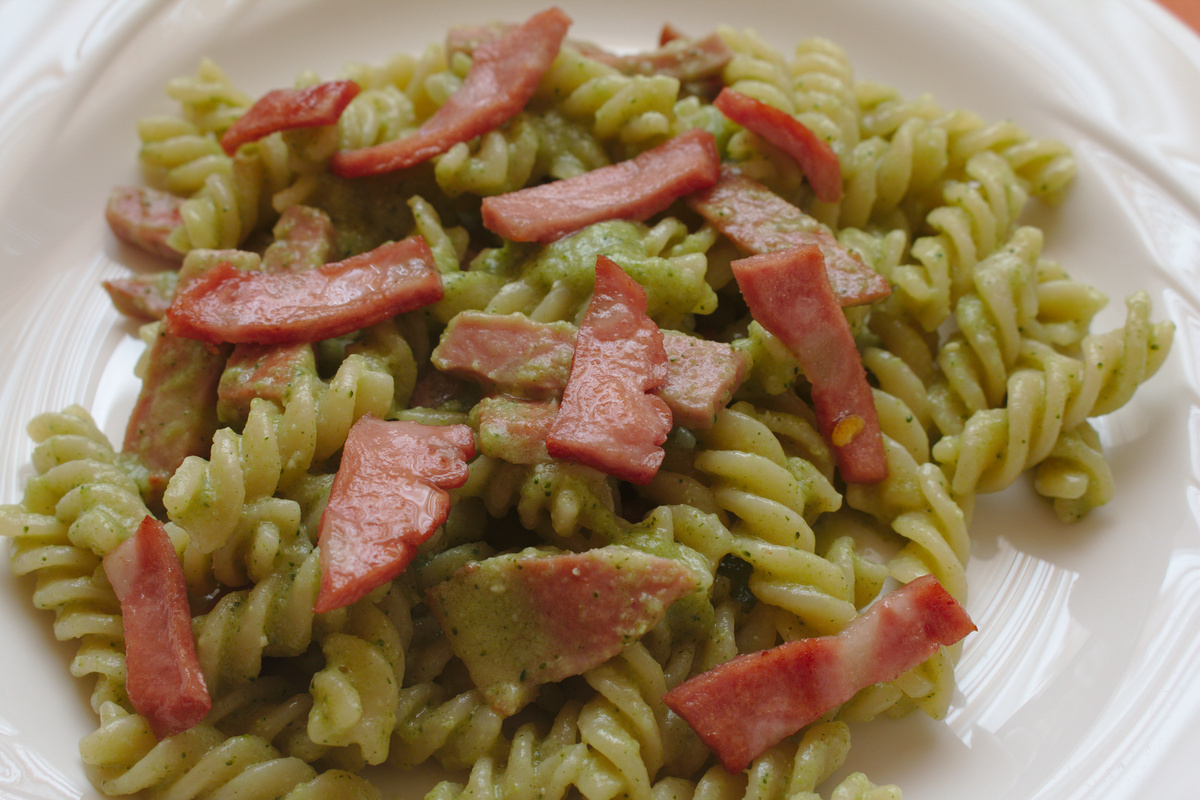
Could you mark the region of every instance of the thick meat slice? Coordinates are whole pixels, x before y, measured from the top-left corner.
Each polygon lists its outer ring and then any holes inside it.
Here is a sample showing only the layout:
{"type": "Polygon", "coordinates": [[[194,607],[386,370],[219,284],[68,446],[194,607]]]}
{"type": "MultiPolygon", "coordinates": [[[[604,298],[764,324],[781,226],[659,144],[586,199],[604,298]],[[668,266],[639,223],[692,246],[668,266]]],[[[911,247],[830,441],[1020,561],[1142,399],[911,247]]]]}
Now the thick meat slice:
{"type": "Polygon", "coordinates": [[[265,273],[240,270],[227,263],[220,264],[181,289],[166,312],[167,331],[213,344],[222,342],[283,343],[313,342],[343,335],[440,300],[444,289],[431,252],[423,237],[413,236],[340,261],[302,272],[265,273]]]}
{"type": "MultiPolygon", "coordinates": [[[[483,384],[487,389],[530,398],[550,398],[559,395],[566,386],[575,347],[576,327],[566,322],[540,323],[519,314],[501,315],[466,310],[450,321],[431,357],[439,370],[483,384]]],[[[654,391],[665,401],[677,425],[692,428],[707,428],[741,383],[746,369],[746,358],[726,343],[705,340],[675,331],[661,331],[667,358],[665,382],[654,391]]]]}
{"type": "Polygon", "coordinates": [[[652,480],[665,455],[660,446],[665,440],[672,426],[671,412],[661,398],[651,393],[665,381],[667,358],[658,326],[647,316],[644,290],[613,261],[598,255],[593,296],[577,334],[575,352],[568,383],[546,446],[552,456],[582,463],[619,478],[643,485],[652,480]]]}
{"type": "Polygon", "coordinates": [[[139,395],[126,427],[122,452],[136,455],[148,472],[147,501],[152,507],[159,504],[171,476],[187,456],[208,456],[218,423],[215,407],[220,380],[230,348],[213,349],[200,342],[161,331],[150,346],[139,395]]]}
{"type": "Polygon", "coordinates": [[[186,730],[201,722],[211,707],[211,701],[196,653],[184,575],[175,550],[162,523],[147,515],[134,533],[103,558],[103,567],[119,601],[125,638],[126,689],[133,708],[147,720],[156,736],[160,739],[186,730]]]}
{"type": "Polygon", "coordinates": [[[110,297],[115,308],[123,314],[139,321],[151,321],[162,319],[173,297],[178,284],[178,272],[174,270],[163,270],[154,273],[104,281],[102,285],[110,297]]]}
{"type": "Polygon", "coordinates": [[[427,602],[449,638],[451,645],[495,710],[508,717],[532,699],[539,685],[578,675],[610,659],[660,621],[672,603],[697,588],[696,578],[681,563],[622,546],[607,546],[580,553],[549,553],[533,550],[498,556],[462,567],[447,580],[427,591],[427,602]]]}
{"type": "Polygon", "coordinates": [[[841,305],[846,306],[872,302],[889,296],[891,288],[887,280],[864,264],[857,256],[842,245],[829,229],[761,184],[725,167],[719,181],[708,190],[691,195],[687,200],[691,207],[747,254],[760,254],[807,244],[817,245],[823,253],[830,282],[841,305]]]}
{"type": "Polygon", "coordinates": [[[299,377],[304,374],[316,375],[316,361],[313,346],[307,342],[288,345],[268,345],[242,344],[234,347],[227,360],[218,385],[217,414],[222,423],[235,425],[240,428],[248,418],[252,401],[257,398],[271,400],[282,408],[289,391],[299,377]]]}
{"type": "Polygon", "coordinates": [[[231,125],[221,137],[221,146],[228,155],[233,156],[241,145],[258,140],[275,132],[336,124],[346,106],[361,90],[354,81],[337,80],[298,89],[288,88],[269,91],[258,100],[231,125]]]}
{"type": "Polygon", "coordinates": [[[562,391],[569,377],[576,338],[576,327],[566,322],[542,323],[533,321],[521,314],[499,315],[475,311],[464,311],[452,318],[431,355],[432,363],[445,372],[482,383],[488,388],[533,397],[551,397],[562,391]]]}
{"type": "Polygon", "coordinates": [[[609,63],[624,74],[665,75],[676,78],[684,83],[718,76],[734,54],[719,34],[714,33],[700,39],[692,39],[666,32],[666,41],[662,41],[660,48],[647,52],[615,56],[609,63]]]}
{"type": "Polygon", "coordinates": [[[112,231],[117,237],[146,251],[179,262],[184,255],[167,244],[167,239],[174,230],[182,224],[181,207],[184,199],[169,193],[143,187],[116,187],[110,194],[106,209],[106,219],[112,231]]]}
{"type": "Polygon", "coordinates": [[[817,198],[828,203],[837,203],[842,197],[842,181],[840,161],[830,145],[797,119],[787,113],[726,86],[713,103],[726,117],[760,136],[795,160],[805,175],[817,198]]]}
{"type": "Polygon", "coordinates": [[[718,180],[720,164],[714,137],[707,131],[694,128],[632,158],[569,178],[486,198],[481,202],[484,226],[512,241],[547,243],[592,224],[611,219],[644,220],[665,209],[678,198],[713,185],[718,180]]]}
{"type": "Polygon", "coordinates": [[[954,644],[976,629],[963,608],[932,576],[926,575],[890,593],[848,624],[838,635],[795,640],[762,652],[744,655],[678,685],[662,697],[667,706],[684,718],[732,773],[738,773],[770,747],[850,699],[859,690],[876,683],[890,681],[932,656],[939,647],[954,644]]]}
{"type": "Polygon", "coordinates": [[[656,391],[670,409],[675,425],[692,429],[706,429],[711,427],[718,412],[725,407],[743,380],[747,366],[746,357],[726,343],[703,339],[678,332],[663,331],[663,342],[668,359],[665,381],[656,391]]]}
{"type": "Polygon", "coordinates": [[[732,262],[733,274],[755,320],[779,339],[796,357],[812,388],[813,405],[820,431],[833,450],[842,478],[851,483],[874,483],[887,477],[887,463],[871,388],[847,320],[832,291],[820,249],[812,245],[739,259],[732,262]]]}
{"type": "Polygon", "coordinates": [[[572,20],[556,7],[538,14],[500,37],[481,42],[474,52],[474,60],[466,78],[441,108],[412,135],[366,148],[335,153],[330,164],[335,175],[350,178],[383,173],[410,167],[445,152],[458,143],[468,141],[503,124],[523,109],[556,56],[572,20]]]}
{"type": "Polygon", "coordinates": [[[461,487],[469,475],[466,461],[476,453],[472,431],[466,425],[432,426],[406,421],[386,421],[368,416],[360,418],[350,430],[319,526],[321,584],[313,611],[321,613],[348,605],[400,574],[414,558],[417,549],[447,518],[451,504],[447,489],[461,487]]]}

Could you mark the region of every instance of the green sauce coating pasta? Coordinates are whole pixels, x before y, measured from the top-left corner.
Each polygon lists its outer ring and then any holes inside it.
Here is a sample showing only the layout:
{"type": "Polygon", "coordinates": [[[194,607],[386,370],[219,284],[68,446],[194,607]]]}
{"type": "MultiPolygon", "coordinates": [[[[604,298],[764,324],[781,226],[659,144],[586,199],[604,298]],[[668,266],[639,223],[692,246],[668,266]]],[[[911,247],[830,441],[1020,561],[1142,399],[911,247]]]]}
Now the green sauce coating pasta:
{"type": "MultiPolygon", "coordinates": [[[[35,576],[34,606],[53,611],[55,637],[79,643],[71,674],[97,677],[91,703],[100,721],[79,747],[91,781],[104,793],[170,797],[375,798],[379,792],[356,773],[368,764],[408,769],[430,761],[461,774],[434,787],[429,798],[821,798],[900,798],[858,772],[828,786],[850,748],[849,722],[919,710],[940,719],[953,701],[955,646],[891,682],[875,685],[730,776],[660,698],[667,689],[733,657],[797,638],[837,633],[888,586],[930,573],[963,602],[975,495],[1004,489],[1026,472],[1064,520],[1078,519],[1116,492],[1092,418],[1119,409],[1163,365],[1173,327],[1153,321],[1147,294],[1129,297],[1125,325],[1111,332],[1090,331],[1105,298],[1043,255],[1043,233],[1021,221],[1030,200],[1063,200],[1076,166],[1066,145],[858,77],[842,47],[824,38],[807,38],[783,53],[752,30],[717,30],[731,57],[711,84],[682,83],[670,75],[628,75],[576,41],[565,43],[525,109],[506,123],[402,174],[350,181],[329,173],[331,154],[402,139],[435,114],[469,74],[473,53],[438,44],[376,64],[351,63],[339,74],[362,87],[335,126],[272,134],[228,157],[218,137],[253,101],[211,60],[166,87],[179,112],[141,120],[139,157],[148,184],[179,196],[182,221],[168,241],[196,270],[226,257],[258,270],[276,222],[290,207],[328,217],[337,233],[332,261],[414,233],[426,237],[446,289],[441,302],[314,347],[312,363],[226,421],[206,457],[190,456],[174,471],[162,500],[193,602],[196,648],[215,704],[204,724],[158,742],[127,698],[120,609],[99,563],[148,514],[143,467],[114,449],[81,407],[42,415],[31,424],[35,471],[19,504],[0,507],[0,534],[9,537],[13,573],[35,576]],[[466,310],[578,323],[589,301],[596,255],[610,256],[645,289],[651,318],[664,330],[727,342],[747,361],[745,380],[708,428],[672,430],[655,480],[633,487],[587,466],[555,460],[512,464],[496,453],[476,455],[447,519],[404,574],[347,609],[313,614],[319,576],[318,523],[349,427],[363,416],[479,426],[475,405],[487,389],[437,372],[429,357],[447,323],[466,310]],[[748,315],[728,264],[742,254],[721,233],[678,204],[646,221],[607,220],[545,246],[499,241],[479,221],[480,198],[579,174],[628,158],[697,126],[712,132],[721,157],[831,228],[841,243],[893,285],[890,298],[845,310],[872,385],[890,473],[879,485],[845,485],[816,426],[809,386],[793,354],[748,315]],[[702,587],[621,654],[568,681],[546,686],[531,705],[508,721],[486,704],[424,602],[424,592],[458,569],[502,552],[532,546],[582,550],[618,543],[682,562],[702,587]],[[830,143],[841,165],[844,194],[837,203],[817,202],[798,167],[760,137],[726,120],[709,102],[724,85],[793,115],[830,143]]],[[[297,87],[322,80],[301,72],[297,87]]]]}

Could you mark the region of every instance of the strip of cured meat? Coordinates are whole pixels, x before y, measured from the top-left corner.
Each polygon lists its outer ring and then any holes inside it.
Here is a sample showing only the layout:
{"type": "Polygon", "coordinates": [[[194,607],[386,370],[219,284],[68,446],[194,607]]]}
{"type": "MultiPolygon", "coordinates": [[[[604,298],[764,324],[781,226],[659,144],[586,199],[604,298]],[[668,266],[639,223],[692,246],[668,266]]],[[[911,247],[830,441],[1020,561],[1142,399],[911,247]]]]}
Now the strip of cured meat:
{"type": "Polygon", "coordinates": [[[475,50],[472,65],[464,81],[439,110],[411,135],[370,147],[335,153],[329,163],[333,172],[342,177],[352,178],[389,172],[413,166],[445,152],[458,143],[468,141],[500,126],[521,111],[534,93],[542,77],[556,57],[571,20],[561,9],[552,8],[538,14],[499,37],[482,41],[475,50]]]}
{"type": "Polygon", "coordinates": [[[120,239],[150,253],[179,262],[184,255],[167,244],[168,236],[183,223],[181,210],[183,199],[170,193],[143,187],[116,187],[110,194],[106,207],[106,220],[114,234],[120,239]]]}
{"type": "Polygon", "coordinates": [[[309,87],[277,89],[267,92],[239,117],[223,134],[220,141],[223,150],[230,156],[234,155],[241,145],[252,142],[279,131],[323,126],[336,124],[346,106],[360,91],[358,84],[347,79],[317,84],[309,87]]]}
{"type": "Polygon", "coordinates": [[[424,238],[418,235],[380,246],[374,250],[310,270],[272,273],[241,270],[224,261],[181,289],[166,312],[165,322],[168,332],[213,344],[222,342],[272,344],[313,342],[343,335],[440,300],[445,291],[431,251],[424,238]]]}
{"type": "Polygon", "coordinates": [[[225,424],[235,424],[240,428],[249,417],[252,401],[259,398],[270,400],[283,407],[289,391],[301,375],[317,375],[314,347],[309,342],[285,345],[268,345],[242,344],[235,346],[226,361],[217,389],[217,410],[219,420],[225,424]]]}
{"type": "Polygon", "coordinates": [[[656,391],[670,408],[675,425],[692,429],[707,429],[711,427],[718,412],[727,405],[744,378],[747,367],[747,357],[726,343],[704,339],[677,332],[663,331],[663,342],[668,359],[665,381],[656,391]]]}
{"type": "Polygon", "coordinates": [[[298,272],[319,267],[329,262],[331,254],[336,253],[337,235],[330,217],[324,211],[304,205],[293,205],[284,210],[273,228],[274,241],[263,251],[261,267],[264,272],[298,272]]]}
{"type": "Polygon", "coordinates": [[[672,36],[662,43],[658,49],[641,53],[615,56],[611,64],[624,74],[666,75],[677,78],[682,82],[701,80],[719,75],[734,54],[719,34],[713,33],[701,39],[692,39],[681,36],[672,36]]]}
{"type": "Polygon", "coordinates": [[[319,527],[321,583],[313,611],[321,613],[349,605],[400,574],[416,556],[416,548],[444,523],[451,509],[447,489],[461,487],[469,475],[466,461],[476,453],[472,431],[467,425],[432,426],[408,421],[387,421],[365,415],[352,425],[319,527]]]}
{"type": "Polygon", "coordinates": [[[966,612],[932,576],[925,575],[892,592],[853,620],[837,635],[796,640],[764,651],[741,656],[674,687],[663,696],[664,703],[688,722],[732,774],[743,771],[752,760],[782,740],[853,697],[861,688],[892,680],[931,657],[940,647],[956,643],[976,629],[966,612]]]}
{"type": "Polygon", "coordinates": [[[202,721],[211,707],[211,700],[196,652],[185,580],[175,549],[162,523],[147,515],[135,531],[103,559],[104,571],[119,601],[125,640],[126,687],[130,701],[138,713],[145,717],[159,739],[187,730],[202,721]]]}
{"type": "Polygon", "coordinates": [[[646,314],[646,300],[642,288],[609,258],[597,256],[594,294],[577,334],[574,358],[567,386],[546,446],[552,456],[582,463],[631,482],[645,484],[652,480],[665,455],[661,447],[672,426],[671,412],[664,402],[651,392],[665,381],[667,358],[659,328],[646,314]]]}
{"type": "Polygon", "coordinates": [[[712,103],[728,118],[760,136],[795,160],[805,175],[817,198],[823,202],[836,203],[841,199],[843,189],[840,161],[830,145],[792,115],[726,86],[712,103]]]}
{"type": "MultiPolygon", "coordinates": [[[[467,310],[455,316],[445,330],[430,359],[442,371],[483,384],[487,389],[530,398],[553,398],[564,390],[569,376],[576,340],[576,327],[566,322],[541,323],[520,314],[500,315],[467,310]]],[[[741,383],[747,366],[745,356],[726,343],[702,339],[666,329],[662,333],[667,359],[665,382],[654,391],[665,401],[677,425],[694,429],[710,427],[717,412],[726,405],[741,383]]]]}
{"type": "Polygon", "coordinates": [[[888,281],[869,267],[840,243],[829,229],[761,184],[728,168],[723,168],[719,181],[709,189],[689,196],[686,200],[692,208],[733,242],[739,249],[748,254],[766,253],[807,244],[817,245],[823,253],[830,282],[841,305],[846,306],[868,303],[887,297],[892,290],[888,281]]]}
{"type": "Polygon", "coordinates": [[[497,713],[511,715],[532,699],[536,686],[583,673],[616,655],[661,620],[672,603],[697,588],[696,578],[684,564],[628,547],[609,545],[579,553],[527,550],[467,564],[427,592],[428,603],[472,677],[497,713]]]}
{"type": "Polygon", "coordinates": [[[102,286],[108,294],[115,308],[122,314],[141,321],[150,321],[162,319],[174,295],[178,282],[178,272],[174,270],[164,270],[153,273],[108,280],[102,282],[102,286]]]}
{"type": "Polygon", "coordinates": [[[755,320],[778,338],[794,354],[812,387],[813,406],[821,434],[832,447],[842,478],[851,483],[875,483],[887,477],[888,468],[872,392],[848,322],[830,286],[821,252],[816,246],[811,245],[734,260],[731,265],[739,287],[755,320]]]}
{"type": "Polygon", "coordinates": [[[712,133],[694,128],[632,158],[565,179],[485,198],[482,203],[483,222],[487,228],[509,240],[547,243],[592,224],[611,219],[644,220],[664,209],[681,197],[713,185],[719,177],[720,161],[712,133]]]}
{"type": "Polygon", "coordinates": [[[445,372],[482,383],[488,388],[531,397],[553,397],[563,390],[569,377],[576,339],[576,327],[568,322],[540,323],[520,314],[498,315],[475,311],[464,311],[452,318],[431,356],[432,363],[445,372]]]}
{"type": "Polygon", "coordinates": [[[140,391],[126,426],[122,451],[135,455],[147,470],[147,501],[152,507],[159,504],[171,476],[187,456],[208,456],[219,422],[215,409],[219,383],[230,348],[226,347],[215,349],[194,340],[161,331],[150,345],[140,391]]]}

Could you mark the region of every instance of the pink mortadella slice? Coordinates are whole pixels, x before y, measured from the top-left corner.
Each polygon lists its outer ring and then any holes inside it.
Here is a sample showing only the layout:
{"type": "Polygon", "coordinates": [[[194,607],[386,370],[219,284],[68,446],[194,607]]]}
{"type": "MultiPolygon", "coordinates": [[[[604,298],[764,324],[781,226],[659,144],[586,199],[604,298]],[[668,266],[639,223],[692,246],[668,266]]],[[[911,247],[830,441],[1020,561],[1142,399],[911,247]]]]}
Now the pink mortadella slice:
{"type": "Polygon", "coordinates": [[[579,327],[569,380],[546,444],[550,455],[588,465],[613,476],[643,485],[652,480],[665,455],[661,447],[673,425],[670,409],[653,391],[665,381],[667,357],[659,327],[646,315],[646,300],[642,288],[609,258],[597,256],[594,296],[579,327]]]}
{"type": "Polygon", "coordinates": [[[481,42],[475,50],[472,65],[464,81],[439,110],[411,135],[373,146],[335,153],[330,163],[333,172],[342,177],[353,178],[390,172],[414,166],[447,151],[456,144],[468,141],[502,125],[522,110],[533,95],[541,79],[556,57],[571,21],[559,8],[552,8],[538,14],[501,36],[481,42]]]}
{"type": "Polygon", "coordinates": [[[741,656],[677,685],[663,696],[664,703],[687,721],[731,773],[738,773],[775,744],[850,699],[863,687],[892,680],[926,660],[941,647],[956,643],[977,629],[963,608],[931,575],[925,575],[888,594],[852,621],[837,635],[794,640],[767,650],[741,656]]]}
{"type": "Polygon", "coordinates": [[[820,248],[810,245],[743,258],[732,262],[733,273],[754,319],[783,343],[795,355],[812,388],[813,405],[821,434],[832,447],[841,476],[850,483],[876,483],[887,477],[888,467],[873,395],[848,322],[830,286],[820,248]]]}
{"type": "Polygon", "coordinates": [[[126,651],[126,687],[132,706],[146,719],[159,739],[187,730],[201,722],[211,708],[211,699],[197,656],[184,574],[173,545],[162,523],[153,517],[145,516],[135,532],[103,558],[103,568],[120,604],[126,651]]]}
{"type": "Polygon", "coordinates": [[[836,203],[841,199],[843,188],[840,162],[832,147],[809,128],[790,114],[726,86],[712,104],[732,121],[757,134],[795,160],[805,175],[817,198],[823,202],[836,203]]]}
{"type": "Polygon", "coordinates": [[[447,489],[461,487],[468,477],[467,460],[476,454],[473,433],[467,425],[436,426],[364,416],[351,427],[319,526],[321,583],[313,611],[321,613],[347,606],[399,575],[415,557],[418,548],[448,517],[451,502],[447,489]]]}
{"type": "Polygon", "coordinates": [[[870,268],[854,253],[841,244],[831,230],[763,185],[725,166],[716,185],[687,197],[688,205],[746,254],[760,254],[808,244],[817,245],[822,251],[828,276],[841,306],[849,306],[873,302],[887,297],[892,290],[888,280],[870,268]]]}
{"type": "Polygon", "coordinates": [[[431,251],[423,236],[413,236],[343,260],[300,272],[255,272],[238,269],[226,261],[207,271],[178,292],[164,318],[167,332],[212,344],[229,343],[286,344],[319,341],[356,331],[404,312],[423,307],[442,299],[444,288],[431,251]]]}
{"type": "Polygon", "coordinates": [[[241,146],[280,131],[324,126],[336,124],[345,108],[361,90],[358,84],[348,80],[326,82],[303,88],[288,88],[269,91],[258,100],[229,127],[221,137],[220,143],[226,154],[233,156],[241,146]]]}
{"type": "Polygon", "coordinates": [[[676,200],[693,192],[710,187],[717,181],[720,173],[720,161],[714,138],[709,132],[694,128],[630,159],[596,169],[577,176],[486,198],[482,202],[483,223],[487,228],[512,241],[548,243],[594,223],[615,219],[644,220],[665,209],[676,200]]]}
{"type": "Polygon", "coordinates": [[[121,186],[112,190],[106,205],[105,216],[111,230],[118,238],[147,252],[178,262],[182,261],[183,255],[167,243],[171,233],[183,223],[182,210],[183,198],[168,192],[142,187],[121,186]]]}

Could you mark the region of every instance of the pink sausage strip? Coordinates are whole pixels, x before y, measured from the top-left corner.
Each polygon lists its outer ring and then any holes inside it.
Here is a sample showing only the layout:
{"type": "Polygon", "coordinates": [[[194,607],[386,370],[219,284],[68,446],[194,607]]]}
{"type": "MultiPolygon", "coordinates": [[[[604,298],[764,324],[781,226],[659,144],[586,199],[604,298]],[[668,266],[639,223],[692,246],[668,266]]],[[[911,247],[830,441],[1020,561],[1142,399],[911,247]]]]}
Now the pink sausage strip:
{"type": "Polygon", "coordinates": [[[512,241],[548,243],[594,223],[615,219],[643,220],[665,209],[678,198],[713,185],[720,175],[720,161],[713,136],[705,130],[692,129],[631,159],[584,173],[578,176],[483,199],[482,207],[484,226],[512,241]]]}
{"type": "Polygon", "coordinates": [[[499,37],[482,41],[475,50],[472,66],[465,80],[444,105],[411,136],[356,150],[336,152],[330,162],[331,170],[340,177],[352,178],[389,172],[413,166],[445,152],[458,143],[468,141],[500,126],[521,111],[532,96],[544,74],[556,57],[571,20],[560,9],[552,8],[538,14],[499,37]]]}

